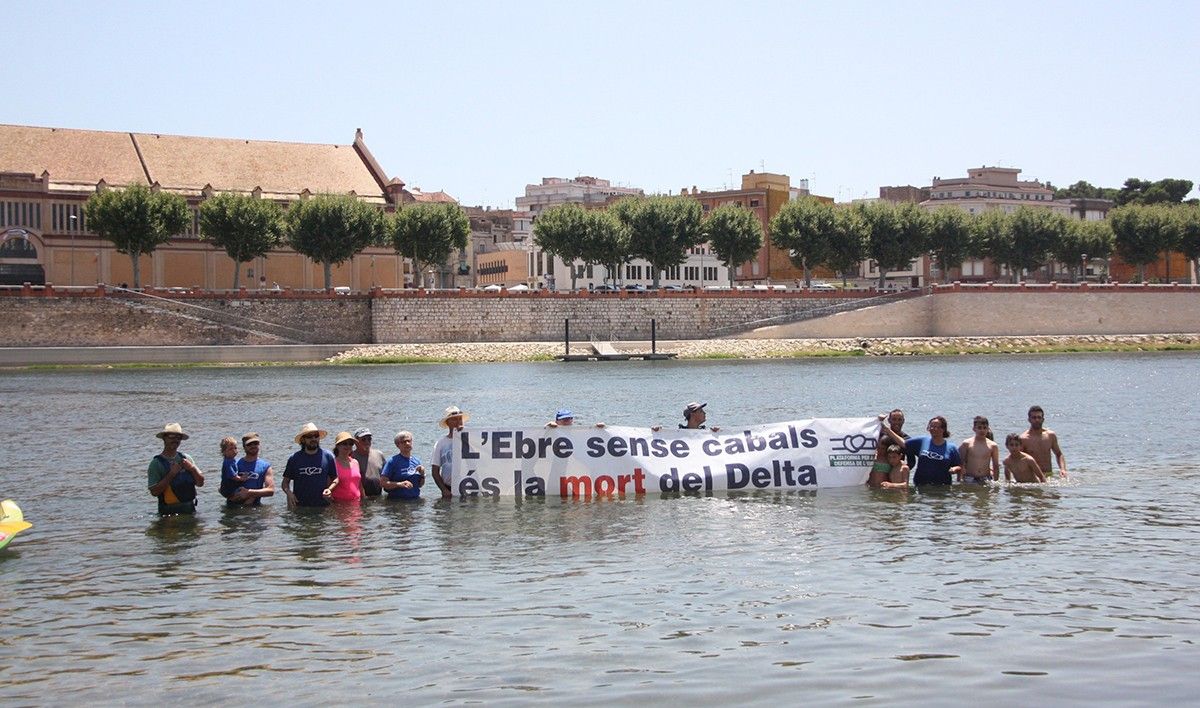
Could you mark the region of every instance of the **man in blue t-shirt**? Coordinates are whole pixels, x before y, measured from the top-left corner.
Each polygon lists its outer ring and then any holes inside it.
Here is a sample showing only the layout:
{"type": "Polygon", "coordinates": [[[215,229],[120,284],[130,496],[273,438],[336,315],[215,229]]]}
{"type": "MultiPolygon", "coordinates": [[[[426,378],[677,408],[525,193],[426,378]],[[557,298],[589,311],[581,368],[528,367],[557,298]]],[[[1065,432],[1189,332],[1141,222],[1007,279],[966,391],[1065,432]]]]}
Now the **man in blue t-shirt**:
{"type": "Polygon", "coordinates": [[[231,506],[257,506],[261,504],[261,498],[274,495],[273,471],[269,461],[259,458],[261,442],[257,433],[248,433],[241,438],[245,456],[223,469],[222,489],[228,488],[227,504],[231,506]]]}
{"type": "Polygon", "coordinates": [[[301,449],[292,455],[286,463],[282,488],[289,506],[319,507],[328,505],[332,484],[338,479],[333,454],[320,448],[319,441],[327,435],[327,431],[321,430],[313,423],[308,423],[300,431],[295,438],[296,443],[301,445],[301,449]]]}
{"type": "Polygon", "coordinates": [[[408,431],[401,431],[395,435],[394,442],[400,453],[395,455],[386,463],[380,477],[381,486],[386,492],[388,499],[418,499],[425,479],[424,469],[419,460],[412,455],[413,445],[413,434],[408,431]]]}
{"type": "Polygon", "coordinates": [[[957,446],[946,439],[949,435],[947,420],[941,416],[934,416],[927,425],[928,435],[913,437],[906,440],[894,431],[884,422],[881,430],[895,443],[904,447],[906,454],[916,456],[917,464],[913,477],[914,487],[932,484],[951,485],[953,476],[961,470],[961,461],[957,446]]]}

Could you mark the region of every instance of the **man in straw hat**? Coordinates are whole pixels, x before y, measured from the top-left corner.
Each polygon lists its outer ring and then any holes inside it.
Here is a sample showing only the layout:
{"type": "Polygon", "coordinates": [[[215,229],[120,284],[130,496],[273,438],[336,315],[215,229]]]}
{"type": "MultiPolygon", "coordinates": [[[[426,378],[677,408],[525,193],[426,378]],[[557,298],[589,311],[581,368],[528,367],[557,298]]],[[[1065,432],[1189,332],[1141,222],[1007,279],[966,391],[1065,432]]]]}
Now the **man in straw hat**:
{"type": "Polygon", "coordinates": [[[333,486],[338,479],[333,454],[320,447],[320,440],[327,436],[327,431],[319,429],[315,424],[310,422],[304,425],[295,437],[295,442],[302,447],[288,459],[283,476],[282,488],[289,506],[321,507],[328,505],[333,486]]]}
{"type": "Polygon", "coordinates": [[[469,418],[469,414],[456,406],[446,408],[443,417],[439,422],[440,426],[447,429],[447,435],[439,439],[434,448],[431,459],[432,477],[445,498],[452,496],[453,466],[453,439],[456,432],[462,429],[463,425],[469,418]]]}
{"type": "Polygon", "coordinates": [[[163,450],[151,460],[148,469],[148,487],[150,494],[158,498],[158,513],[163,516],[179,514],[193,514],[196,506],[196,488],[204,485],[204,474],[187,455],[179,451],[180,442],[189,438],[178,423],[164,425],[163,430],[155,435],[163,442],[163,450]]]}

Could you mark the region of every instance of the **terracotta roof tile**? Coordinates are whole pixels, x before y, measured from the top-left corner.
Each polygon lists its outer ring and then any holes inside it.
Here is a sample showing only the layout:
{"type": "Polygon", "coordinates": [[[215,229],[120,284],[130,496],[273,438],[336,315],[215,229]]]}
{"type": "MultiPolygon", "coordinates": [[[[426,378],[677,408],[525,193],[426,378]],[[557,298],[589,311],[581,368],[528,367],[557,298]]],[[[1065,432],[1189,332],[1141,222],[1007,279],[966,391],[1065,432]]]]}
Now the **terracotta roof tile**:
{"type": "Polygon", "coordinates": [[[134,136],[152,179],[169,188],[201,188],[208,183],[219,191],[235,190],[248,192],[258,187],[267,192],[299,193],[306,188],[313,193],[354,193],[363,197],[384,197],[381,189],[353,146],[260,141],[144,134],[134,136]]]}
{"type": "Polygon", "coordinates": [[[311,193],[355,193],[361,198],[382,202],[385,193],[355,146],[264,141],[0,125],[0,171],[38,175],[47,170],[53,183],[77,183],[93,185],[103,179],[111,186],[158,183],[165,190],[192,193],[210,185],[217,191],[252,192],[257,186],[266,194],[297,195],[306,189],[311,193]]]}
{"type": "Polygon", "coordinates": [[[0,125],[0,171],[39,175],[48,171],[52,182],[74,182],[94,185],[103,178],[109,185],[149,184],[129,133],[47,128],[13,125],[0,125]]]}

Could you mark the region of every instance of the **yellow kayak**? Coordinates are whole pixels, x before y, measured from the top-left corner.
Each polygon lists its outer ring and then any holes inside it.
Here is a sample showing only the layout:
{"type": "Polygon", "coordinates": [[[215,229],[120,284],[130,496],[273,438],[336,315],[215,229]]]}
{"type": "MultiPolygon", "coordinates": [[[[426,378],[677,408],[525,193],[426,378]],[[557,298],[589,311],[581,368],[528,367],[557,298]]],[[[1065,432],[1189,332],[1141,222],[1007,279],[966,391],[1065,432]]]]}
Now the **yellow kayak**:
{"type": "Polygon", "coordinates": [[[32,527],[31,523],[25,521],[22,512],[16,503],[11,500],[0,501],[0,549],[4,548],[18,533],[32,527]]]}

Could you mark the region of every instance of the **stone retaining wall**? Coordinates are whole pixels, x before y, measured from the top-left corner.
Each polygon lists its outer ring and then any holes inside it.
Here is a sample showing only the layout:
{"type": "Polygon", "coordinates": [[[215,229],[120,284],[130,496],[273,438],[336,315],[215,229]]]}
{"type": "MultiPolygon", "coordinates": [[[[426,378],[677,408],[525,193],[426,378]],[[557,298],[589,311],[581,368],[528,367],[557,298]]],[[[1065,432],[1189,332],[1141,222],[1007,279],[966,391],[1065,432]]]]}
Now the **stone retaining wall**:
{"type": "Polygon", "coordinates": [[[499,342],[562,341],[565,320],[569,319],[572,341],[587,341],[590,337],[603,341],[651,339],[651,319],[656,321],[658,339],[700,339],[710,337],[714,332],[749,321],[798,313],[847,301],[841,298],[751,295],[725,297],[674,295],[667,297],[622,297],[570,296],[552,297],[533,295],[525,297],[383,297],[373,300],[373,330],[375,343],[430,342],[499,342]]]}
{"type": "Polygon", "coordinates": [[[370,302],[367,298],[270,300],[207,299],[190,301],[221,314],[212,321],[187,315],[188,308],[175,305],[170,312],[135,307],[137,301],[113,297],[6,297],[0,300],[0,346],[15,347],[177,345],[218,345],[279,344],[281,339],[268,333],[256,334],[244,330],[267,329],[247,320],[254,318],[313,332],[310,343],[362,343],[371,341],[370,302]],[[224,323],[240,325],[231,328],[224,323]]]}
{"type": "Polygon", "coordinates": [[[744,336],[758,338],[902,337],[955,337],[988,336],[1167,334],[1174,333],[1200,333],[1200,288],[1140,287],[1066,289],[997,287],[937,290],[931,295],[802,322],[757,330],[744,336]]]}

